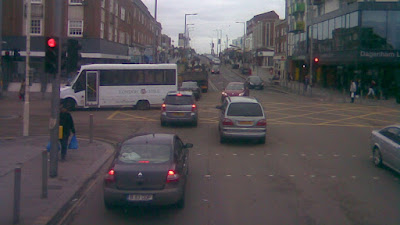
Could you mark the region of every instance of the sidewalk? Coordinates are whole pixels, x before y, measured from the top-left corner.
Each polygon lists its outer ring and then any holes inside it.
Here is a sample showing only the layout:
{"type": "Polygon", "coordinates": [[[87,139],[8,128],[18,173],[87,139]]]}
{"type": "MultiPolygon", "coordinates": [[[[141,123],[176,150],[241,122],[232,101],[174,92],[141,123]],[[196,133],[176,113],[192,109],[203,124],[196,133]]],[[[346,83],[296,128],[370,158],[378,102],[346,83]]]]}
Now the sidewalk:
{"type": "Polygon", "coordinates": [[[0,138],[0,224],[13,224],[14,194],[14,169],[18,163],[21,163],[21,181],[20,224],[32,224],[36,225],[52,223],[64,212],[79,192],[81,188],[85,186],[94,175],[114,153],[114,147],[110,144],[94,140],[92,144],[87,140],[78,138],[79,149],[75,150],[68,150],[67,157],[67,162],[58,162],[58,176],[55,178],[48,178],[48,196],[45,200],[41,198],[42,182],[42,153],[46,148],[49,138],[48,136],[32,136],[28,137],[20,137],[4,139],[0,138]]]}
{"type": "MultiPolygon", "coordinates": [[[[280,85],[275,85],[271,83],[272,76],[267,68],[257,67],[252,71],[252,75],[257,75],[261,77],[267,84],[268,88],[278,90],[286,94],[292,94],[302,98],[307,98],[317,102],[324,102],[347,103],[351,102],[350,94],[346,92],[346,94],[338,90],[332,89],[323,88],[316,86],[307,89],[307,93],[303,94],[304,87],[303,83],[295,81],[287,82],[281,80],[280,85]]],[[[400,103],[399,105],[393,97],[387,100],[383,100],[365,99],[365,97],[360,98],[356,99],[354,104],[359,104],[371,106],[382,106],[400,109],[400,103]]],[[[228,67],[231,71],[244,78],[247,76],[240,74],[240,70],[233,70],[228,67]]]]}

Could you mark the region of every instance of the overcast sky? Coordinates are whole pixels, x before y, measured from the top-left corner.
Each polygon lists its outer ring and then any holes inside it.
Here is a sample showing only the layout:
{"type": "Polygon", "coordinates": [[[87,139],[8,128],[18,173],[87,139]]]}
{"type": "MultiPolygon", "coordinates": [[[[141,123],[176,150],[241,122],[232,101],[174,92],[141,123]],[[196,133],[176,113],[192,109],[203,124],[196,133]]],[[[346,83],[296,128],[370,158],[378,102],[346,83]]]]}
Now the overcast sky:
{"type": "MultiPolygon", "coordinates": [[[[158,0],[157,20],[162,24],[162,33],[171,37],[176,47],[178,44],[178,34],[184,32],[185,14],[194,13],[199,14],[195,16],[187,16],[187,24],[194,24],[189,26],[189,33],[191,40],[191,46],[199,53],[210,53],[212,39],[216,44],[217,40],[217,29],[222,31],[222,48],[225,48],[226,39],[227,35],[230,44],[231,40],[243,36],[244,29],[243,24],[235,23],[248,21],[256,15],[271,11],[275,11],[279,15],[280,19],[284,19],[285,0],[158,0]]],[[[155,0],[142,0],[146,5],[154,17],[154,10],[155,0]]]]}

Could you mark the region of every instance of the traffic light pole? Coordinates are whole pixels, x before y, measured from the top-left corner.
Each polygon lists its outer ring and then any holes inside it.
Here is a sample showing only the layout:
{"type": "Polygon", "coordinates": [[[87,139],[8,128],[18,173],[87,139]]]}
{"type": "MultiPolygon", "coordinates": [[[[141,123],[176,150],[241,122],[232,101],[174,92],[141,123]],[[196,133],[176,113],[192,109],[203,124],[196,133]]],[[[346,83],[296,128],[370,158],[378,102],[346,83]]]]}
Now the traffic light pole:
{"type": "MultiPolygon", "coordinates": [[[[3,77],[4,77],[2,69],[3,65],[2,58],[3,60],[2,51],[2,42],[3,44],[2,37],[2,29],[0,29],[0,56],[2,57],[0,61],[0,97],[2,97],[3,89],[3,77]]],[[[2,12],[2,10],[3,0],[0,0],[0,12],[2,12]]],[[[2,26],[2,16],[0,16],[0,26],[2,26]]]]}
{"type": "Polygon", "coordinates": [[[314,64],[313,57],[313,29],[314,31],[313,24],[313,8],[314,4],[313,0],[311,0],[310,5],[310,9],[309,13],[310,17],[309,22],[310,20],[310,25],[311,29],[310,34],[311,38],[310,39],[310,57],[309,61],[310,67],[310,77],[309,81],[310,95],[312,95],[312,91],[313,77],[313,62],[314,64]]]}
{"type": "Polygon", "coordinates": [[[50,166],[49,175],[53,178],[58,176],[58,159],[59,137],[59,121],[60,89],[60,83],[61,63],[61,59],[62,45],[61,47],[62,40],[61,36],[62,20],[62,0],[55,0],[54,3],[55,21],[53,28],[54,32],[58,38],[58,43],[56,43],[58,49],[58,66],[55,78],[52,83],[52,90],[51,113],[51,117],[49,122],[50,136],[51,147],[50,152],[50,166]]]}
{"type": "Polygon", "coordinates": [[[25,87],[25,91],[23,119],[23,136],[29,136],[29,130],[30,104],[30,44],[31,40],[30,36],[31,30],[31,0],[27,0],[27,12],[26,33],[26,62],[25,87]]]}

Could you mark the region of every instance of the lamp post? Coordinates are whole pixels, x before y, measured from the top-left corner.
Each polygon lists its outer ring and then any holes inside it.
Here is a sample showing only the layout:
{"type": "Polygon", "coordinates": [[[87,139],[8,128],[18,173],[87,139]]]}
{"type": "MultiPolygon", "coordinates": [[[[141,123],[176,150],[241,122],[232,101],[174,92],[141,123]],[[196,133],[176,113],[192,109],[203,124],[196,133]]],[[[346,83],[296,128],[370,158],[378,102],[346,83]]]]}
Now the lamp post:
{"type": "Polygon", "coordinates": [[[187,16],[193,15],[197,15],[197,13],[193,13],[191,14],[185,14],[185,19],[184,34],[184,50],[186,49],[186,45],[187,39],[186,34],[187,36],[186,32],[187,34],[187,26],[186,22],[187,20],[187,16]]]}
{"type": "Polygon", "coordinates": [[[157,25],[157,0],[155,0],[155,12],[154,16],[155,20],[154,25],[154,40],[153,55],[153,59],[154,63],[157,63],[158,62],[157,57],[157,30],[158,32],[157,25]]]}
{"type": "Polygon", "coordinates": [[[242,62],[244,65],[245,59],[245,42],[246,32],[245,25],[246,27],[246,22],[235,22],[238,23],[242,23],[244,28],[244,32],[242,44],[243,49],[242,49],[243,51],[242,62]]]}

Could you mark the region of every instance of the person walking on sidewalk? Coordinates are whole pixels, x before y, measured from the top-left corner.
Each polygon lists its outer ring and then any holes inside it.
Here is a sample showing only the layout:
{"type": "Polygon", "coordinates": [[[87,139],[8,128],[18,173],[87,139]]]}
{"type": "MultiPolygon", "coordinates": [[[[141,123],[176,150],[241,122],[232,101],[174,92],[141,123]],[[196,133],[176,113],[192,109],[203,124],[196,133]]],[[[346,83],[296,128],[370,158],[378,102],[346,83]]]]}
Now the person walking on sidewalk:
{"type": "Polygon", "coordinates": [[[357,86],[355,81],[353,80],[351,80],[350,90],[351,98],[351,103],[355,103],[354,102],[355,95],[357,91],[357,86]]]}
{"type": "Polygon", "coordinates": [[[62,132],[62,138],[60,139],[61,149],[61,161],[65,161],[67,152],[69,138],[71,131],[75,136],[75,131],[73,119],[71,115],[66,108],[62,105],[61,105],[59,117],[60,120],[59,125],[63,127],[62,132]]]}
{"type": "Polygon", "coordinates": [[[20,89],[19,92],[19,99],[23,101],[25,100],[25,90],[26,86],[25,79],[23,79],[21,83],[20,89]]]}
{"type": "Polygon", "coordinates": [[[371,96],[375,99],[376,99],[375,93],[375,89],[376,83],[374,80],[372,80],[370,85],[368,94],[367,94],[366,98],[370,98],[368,97],[371,96]]]}
{"type": "Polygon", "coordinates": [[[308,89],[309,81],[309,77],[310,76],[306,75],[304,80],[304,84],[303,95],[305,95],[308,89]]]}

